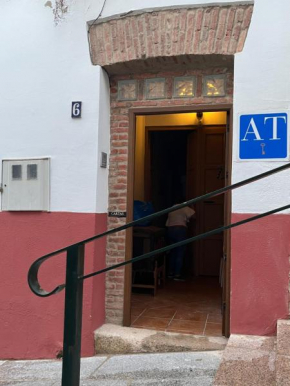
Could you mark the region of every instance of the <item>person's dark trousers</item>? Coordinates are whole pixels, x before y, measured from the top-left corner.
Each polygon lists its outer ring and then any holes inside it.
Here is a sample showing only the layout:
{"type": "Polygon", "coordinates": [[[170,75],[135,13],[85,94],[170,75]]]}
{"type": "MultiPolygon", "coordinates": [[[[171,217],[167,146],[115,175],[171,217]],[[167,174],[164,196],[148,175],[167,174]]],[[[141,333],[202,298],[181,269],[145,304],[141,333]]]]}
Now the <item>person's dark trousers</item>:
{"type": "MultiPolygon", "coordinates": [[[[172,276],[181,276],[182,272],[184,255],[186,246],[180,246],[182,247],[177,247],[175,248],[170,251],[169,260],[169,275],[172,276]]],[[[187,228],[183,227],[176,227],[172,226],[174,227],[168,227],[168,239],[170,244],[172,244],[185,240],[187,237],[187,228]]]]}

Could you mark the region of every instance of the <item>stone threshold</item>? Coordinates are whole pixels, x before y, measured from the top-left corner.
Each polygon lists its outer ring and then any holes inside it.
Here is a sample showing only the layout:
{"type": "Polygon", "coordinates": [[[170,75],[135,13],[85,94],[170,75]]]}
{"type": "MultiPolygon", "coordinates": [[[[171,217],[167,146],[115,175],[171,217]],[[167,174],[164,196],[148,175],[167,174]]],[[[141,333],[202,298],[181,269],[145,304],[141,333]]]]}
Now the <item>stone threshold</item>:
{"type": "Polygon", "coordinates": [[[213,337],[176,333],[159,331],[155,330],[141,329],[130,327],[126,327],[110,324],[105,324],[94,332],[95,342],[95,354],[122,354],[145,353],[185,352],[188,351],[208,351],[223,350],[226,346],[228,340],[224,337],[213,337]]]}
{"type": "Polygon", "coordinates": [[[224,351],[222,361],[215,378],[213,385],[218,386],[277,386],[276,379],[275,362],[276,358],[275,345],[276,337],[253,336],[245,335],[238,335],[232,334],[224,351]]]}

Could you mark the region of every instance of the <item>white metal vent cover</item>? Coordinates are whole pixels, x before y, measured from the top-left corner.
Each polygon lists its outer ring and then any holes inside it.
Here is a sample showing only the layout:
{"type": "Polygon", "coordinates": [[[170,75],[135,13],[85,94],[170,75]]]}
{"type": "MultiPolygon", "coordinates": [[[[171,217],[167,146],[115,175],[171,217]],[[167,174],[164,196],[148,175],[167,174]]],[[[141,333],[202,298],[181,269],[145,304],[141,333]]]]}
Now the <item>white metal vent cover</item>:
{"type": "Polygon", "coordinates": [[[44,159],[7,160],[2,160],[2,185],[3,189],[2,204],[2,211],[49,211],[49,158],[44,159]]]}

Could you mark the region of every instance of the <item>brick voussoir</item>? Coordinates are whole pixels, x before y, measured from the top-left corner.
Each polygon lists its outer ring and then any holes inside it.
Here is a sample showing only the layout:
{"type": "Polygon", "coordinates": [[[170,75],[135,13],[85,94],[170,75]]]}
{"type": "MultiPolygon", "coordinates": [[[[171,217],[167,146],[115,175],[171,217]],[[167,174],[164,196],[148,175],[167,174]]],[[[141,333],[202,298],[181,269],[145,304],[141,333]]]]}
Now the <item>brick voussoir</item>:
{"type": "Polygon", "coordinates": [[[233,54],[242,50],[253,12],[253,5],[237,6],[207,6],[196,8],[150,11],[137,15],[129,15],[120,19],[115,19],[94,25],[90,29],[90,41],[93,63],[103,66],[109,66],[115,64],[128,62],[140,59],[148,59],[161,56],[175,56],[195,54],[233,54]]]}

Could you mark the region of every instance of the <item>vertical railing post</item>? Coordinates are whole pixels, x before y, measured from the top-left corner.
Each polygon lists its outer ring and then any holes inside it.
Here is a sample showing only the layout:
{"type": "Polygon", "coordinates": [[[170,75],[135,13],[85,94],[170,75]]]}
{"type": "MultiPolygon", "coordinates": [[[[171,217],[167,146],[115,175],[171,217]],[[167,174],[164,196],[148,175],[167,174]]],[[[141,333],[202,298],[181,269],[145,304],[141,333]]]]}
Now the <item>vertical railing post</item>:
{"type": "Polygon", "coordinates": [[[63,349],[62,380],[62,386],[80,386],[80,367],[81,345],[82,314],[83,294],[83,280],[78,280],[78,277],[83,275],[84,269],[84,244],[80,244],[69,247],[67,251],[66,279],[65,298],[65,311],[64,326],[63,349]]]}

